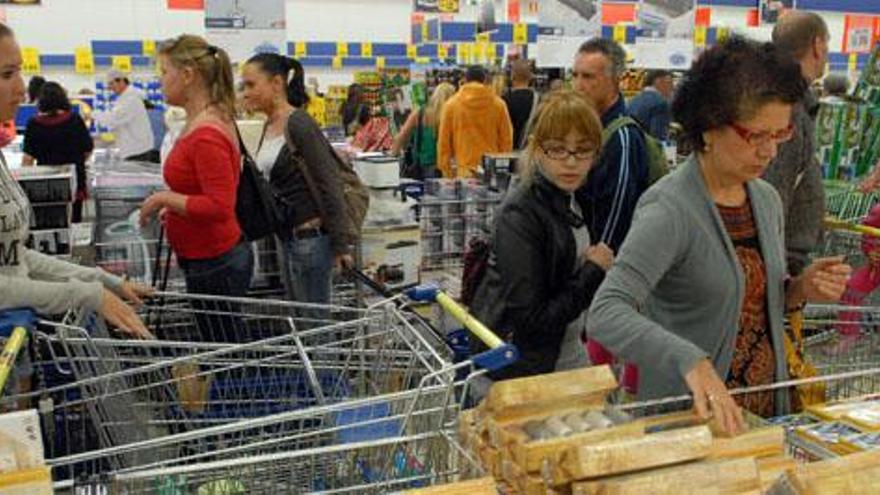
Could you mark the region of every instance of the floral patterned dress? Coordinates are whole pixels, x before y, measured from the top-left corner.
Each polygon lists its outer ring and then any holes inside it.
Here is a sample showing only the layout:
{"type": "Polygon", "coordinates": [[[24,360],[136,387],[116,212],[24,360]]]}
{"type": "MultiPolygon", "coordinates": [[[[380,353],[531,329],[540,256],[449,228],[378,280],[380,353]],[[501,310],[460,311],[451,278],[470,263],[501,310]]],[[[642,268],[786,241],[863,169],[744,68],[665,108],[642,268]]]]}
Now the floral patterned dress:
{"type": "MultiPolygon", "coordinates": [[[[760,247],[757,230],[750,202],[746,201],[744,205],[736,207],[717,206],[734,247],[745,276],[746,288],[740,318],[733,359],[726,383],[729,389],[771,384],[775,381],[776,361],[769,328],[767,312],[767,283],[765,266],[760,247]]],[[[774,398],[772,392],[735,396],[737,403],[746,410],[763,417],[774,416],[774,398]]]]}

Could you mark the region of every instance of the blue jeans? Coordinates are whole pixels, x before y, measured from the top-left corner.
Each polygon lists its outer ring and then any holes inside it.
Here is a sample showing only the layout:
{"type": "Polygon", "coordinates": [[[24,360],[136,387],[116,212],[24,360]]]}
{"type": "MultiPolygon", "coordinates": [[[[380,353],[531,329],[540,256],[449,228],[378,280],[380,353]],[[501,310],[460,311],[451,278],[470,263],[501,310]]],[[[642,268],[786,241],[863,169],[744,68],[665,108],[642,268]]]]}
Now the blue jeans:
{"type": "Polygon", "coordinates": [[[184,274],[188,293],[193,294],[220,296],[217,300],[193,300],[192,304],[196,314],[196,323],[202,342],[247,342],[247,331],[239,315],[240,305],[222,300],[223,297],[245,297],[251,282],[254,266],[253,252],[249,243],[241,241],[229,251],[215,258],[200,260],[178,260],[184,274]]]}
{"type": "MultiPolygon", "coordinates": [[[[299,239],[294,236],[284,241],[285,265],[287,272],[289,297],[293,302],[320,304],[329,304],[331,296],[333,261],[330,239],[327,235],[321,235],[314,237],[299,239]]],[[[325,319],[329,316],[325,310],[302,310],[298,316],[310,319],[325,319]]],[[[314,326],[307,323],[306,327],[314,326]]]]}

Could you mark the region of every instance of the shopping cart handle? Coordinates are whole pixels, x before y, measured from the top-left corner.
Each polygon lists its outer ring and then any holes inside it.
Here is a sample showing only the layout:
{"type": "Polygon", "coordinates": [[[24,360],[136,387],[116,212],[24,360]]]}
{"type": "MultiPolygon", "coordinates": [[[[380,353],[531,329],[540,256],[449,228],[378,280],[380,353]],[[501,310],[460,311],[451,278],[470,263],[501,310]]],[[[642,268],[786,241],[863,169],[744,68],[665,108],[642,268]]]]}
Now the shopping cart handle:
{"type": "Polygon", "coordinates": [[[405,291],[406,296],[414,301],[421,302],[434,302],[438,293],[440,292],[440,287],[435,284],[431,283],[429,284],[425,284],[414,287],[405,291]]]}
{"type": "Polygon", "coordinates": [[[502,345],[475,355],[471,357],[472,361],[479,366],[490,371],[496,371],[516,362],[519,358],[519,354],[517,349],[514,345],[507,343],[503,343],[502,345]]]}
{"type": "Polygon", "coordinates": [[[37,320],[37,315],[32,309],[24,308],[17,308],[8,310],[0,311],[0,337],[9,338],[15,329],[19,327],[29,330],[33,329],[37,320]]]}
{"type": "Polygon", "coordinates": [[[488,328],[469,313],[467,309],[439,289],[436,284],[426,284],[407,290],[407,296],[416,301],[429,301],[438,303],[443,309],[483,342],[489,349],[494,349],[502,345],[503,341],[488,328]]]}

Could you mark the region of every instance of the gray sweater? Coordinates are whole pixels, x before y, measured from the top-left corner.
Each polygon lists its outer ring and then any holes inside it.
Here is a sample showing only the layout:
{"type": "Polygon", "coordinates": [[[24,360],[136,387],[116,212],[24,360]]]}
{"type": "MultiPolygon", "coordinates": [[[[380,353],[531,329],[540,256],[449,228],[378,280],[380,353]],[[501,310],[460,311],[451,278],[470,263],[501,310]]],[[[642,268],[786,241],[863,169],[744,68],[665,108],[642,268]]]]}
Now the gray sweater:
{"type": "MultiPolygon", "coordinates": [[[[641,197],[631,229],[613,265],[594,299],[588,319],[588,334],[619,357],[640,367],[639,399],[647,399],[682,395],[688,392],[683,377],[700,359],[709,358],[722,378],[728,375],[732,360],[745,287],[744,275],[733,245],[715,204],[710,197],[696,159],[692,156],[682,168],[659,181],[641,197]]],[[[772,341],[776,356],[777,380],[787,379],[787,372],[782,342],[783,328],[785,263],[780,199],[774,188],[759,178],[747,184],[767,274],[767,308],[772,341]]],[[[788,410],[787,394],[779,393],[776,402],[780,415],[788,410]]]]}
{"type": "Polygon", "coordinates": [[[794,133],[792,139],[780,145],[776,157],[765,173],[765,179],[775,187],[779,193],[782,201],[785,226],[788,271],[792,275],[799,275],[807,264],[809,255],[821,243],[825,210],[824,186],[821,167],[816,156],[814,110],[818,103],[809,89],[803,99],[793,107],[792,119],[794,126],[794,133]]]}
{"type": "Polygon", "coordinates": [[[61,314],[71,309],[97,310],[101,304],[103,287],[118,289],[122,280],[97,268],[88,268],[47,256],[25,247],[30,232],[31,208],[27,197],[8,169],[4,157],[0,152],[0,310],[12,308],[28,307],[47,315],[61,314]]]}

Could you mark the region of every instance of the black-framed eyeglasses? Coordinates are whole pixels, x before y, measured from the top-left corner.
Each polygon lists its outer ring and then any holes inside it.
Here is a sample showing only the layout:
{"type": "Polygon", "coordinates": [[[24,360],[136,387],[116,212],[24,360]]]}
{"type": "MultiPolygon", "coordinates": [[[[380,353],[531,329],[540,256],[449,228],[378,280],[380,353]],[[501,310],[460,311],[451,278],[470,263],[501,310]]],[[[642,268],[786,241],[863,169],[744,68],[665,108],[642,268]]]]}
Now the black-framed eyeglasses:
{"type": "Polygon", "coordinates": [[[570,150],[563,146],[543,146],[542,144],[541,148],[546,156],[555,160],[566,160],[571,156],[580,161],[589,161],[594,159],[596,155],[596,149],[580,148],[574,150],[570,150]]]}

